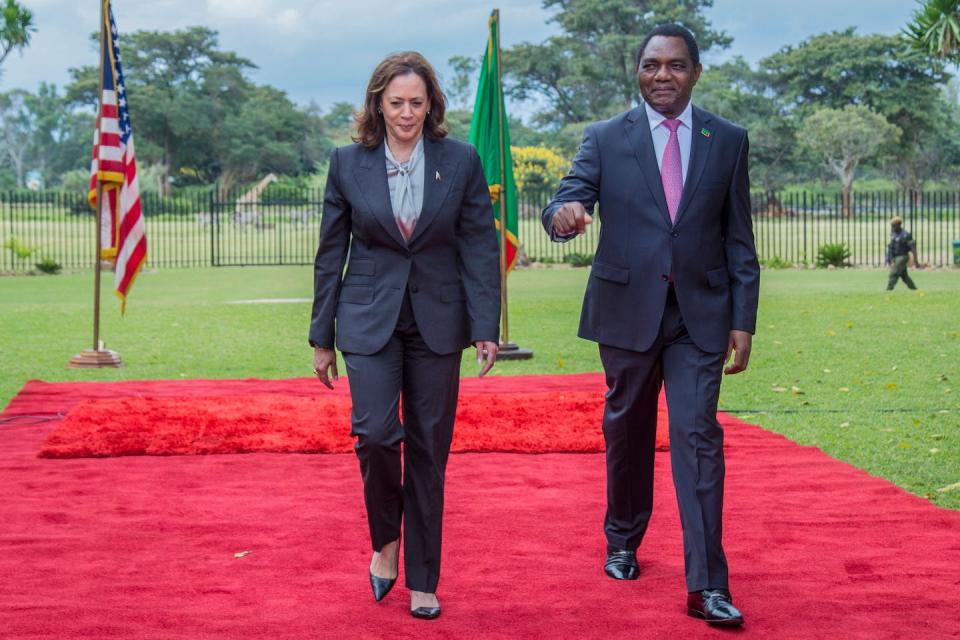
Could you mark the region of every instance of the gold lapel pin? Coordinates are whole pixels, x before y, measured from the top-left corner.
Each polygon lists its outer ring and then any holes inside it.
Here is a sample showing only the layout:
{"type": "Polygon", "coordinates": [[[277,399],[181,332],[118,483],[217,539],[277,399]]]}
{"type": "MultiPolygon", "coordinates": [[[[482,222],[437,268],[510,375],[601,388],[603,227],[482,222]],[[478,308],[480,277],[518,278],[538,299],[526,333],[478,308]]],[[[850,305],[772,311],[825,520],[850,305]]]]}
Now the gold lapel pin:
{"type": "Polygon", "coordinates": [[[436,171],[435,177],[436,181],[440,181],[442,180],[441,175],[439,172],[440,171],[436,171]]]}

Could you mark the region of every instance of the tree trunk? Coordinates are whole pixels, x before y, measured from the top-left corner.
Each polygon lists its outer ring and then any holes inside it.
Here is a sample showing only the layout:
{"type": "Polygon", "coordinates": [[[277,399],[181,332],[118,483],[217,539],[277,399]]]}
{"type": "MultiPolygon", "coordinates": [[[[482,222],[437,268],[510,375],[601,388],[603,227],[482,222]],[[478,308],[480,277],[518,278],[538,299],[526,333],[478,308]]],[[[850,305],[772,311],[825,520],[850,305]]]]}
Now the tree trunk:
{"type": "Polygon", "coordinates": [[[776,192],[772,189],[768,189],[766,192],[766,211],[768,216],[782,215],[782,204],[779,199],[776,192]]]}
{"type": "Polygon", "coordinates": [[[851,200],[852,190],[850,184],[844,184],[842,188],[842,212],[844,217],[849,218],[853,218],[853,210],[851,204],[851,200]]]}
{"type": "Polygon", "coordinates": [[[169,176],[170,169],[173,165],[173,155],[170,146],[169,138],[166,139],[164,147],[164,156],[161,164],[162,168],[161,177],[161,195],[168,198],[171,194],[169,176]]]}
{"type": "Polygon", "coordinates": [[[15,154],[11,154],[11,158],[15,174],[17,187],[21,189],[25,187],[24,178],[24,163],[23,158],[15,154]]]}
{"type": "Polygon", "coordinates": [[[855,178],[858,159],[848,158],[841,175],[842,185],[842,210],[844,217],[853,218],[852,197],[852,185],[855,178]]]}

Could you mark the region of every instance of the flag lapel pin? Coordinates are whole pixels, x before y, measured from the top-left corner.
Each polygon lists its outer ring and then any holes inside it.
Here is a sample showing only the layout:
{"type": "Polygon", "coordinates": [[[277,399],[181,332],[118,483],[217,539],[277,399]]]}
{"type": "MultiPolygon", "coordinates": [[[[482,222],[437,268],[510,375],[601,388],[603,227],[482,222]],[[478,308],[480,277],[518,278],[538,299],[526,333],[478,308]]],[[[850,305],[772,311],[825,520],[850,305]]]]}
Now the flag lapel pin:
{"type": "Polygon", "coordinates": [[[712,137],[712,133],[709,129],[705,128],[701,128],[701,132],[700,130],[701,135],[708,139],[712,137]]]}

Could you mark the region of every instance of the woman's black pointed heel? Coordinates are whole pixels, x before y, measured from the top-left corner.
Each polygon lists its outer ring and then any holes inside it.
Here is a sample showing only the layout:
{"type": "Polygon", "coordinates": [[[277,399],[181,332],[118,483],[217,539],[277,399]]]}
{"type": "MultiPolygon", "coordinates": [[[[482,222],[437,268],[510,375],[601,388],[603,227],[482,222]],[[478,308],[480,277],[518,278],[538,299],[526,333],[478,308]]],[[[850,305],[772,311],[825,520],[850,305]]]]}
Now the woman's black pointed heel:
{"type": "Polygon", "coordinates": [[[391,579],[383,578],[376,576],[371,572],[370,575],[370,581],[374,597],[377,602],[381,601],[390,591],[396,582],[397,578],[391,579]]]}
{"type": "MultiPolygon", "coordinates": [[[[369,578],[375,600],[379,602],[390,592],[397,580],[397,577],[391,579],[375,576],[370,570],[369,578]]],[[[398,566],[397,568],[399,576],[399,550],[400,538],[397,541],[398,546],[397,553],[398,566]]]]}

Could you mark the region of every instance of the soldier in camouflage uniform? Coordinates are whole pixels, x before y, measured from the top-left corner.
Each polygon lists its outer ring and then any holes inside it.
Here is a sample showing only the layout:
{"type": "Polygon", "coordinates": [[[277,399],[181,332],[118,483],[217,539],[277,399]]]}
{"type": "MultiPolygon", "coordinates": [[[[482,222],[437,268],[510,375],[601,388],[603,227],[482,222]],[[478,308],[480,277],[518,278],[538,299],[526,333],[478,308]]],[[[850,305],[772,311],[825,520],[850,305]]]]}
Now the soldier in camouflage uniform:
{"type": "Polygon", "coordinates": [[[891,234],[886,256],[886,262],[890,267],[887,290],[892,290],[901,278],[909,289],[916,289],[916,285],[908,274],[908,258],[911,253],[915,264],[919,269],[919,263],[916,250],[916,244],[909,232],[903,229],[901,217],[894,217],[891,221],[891,234]]]}

